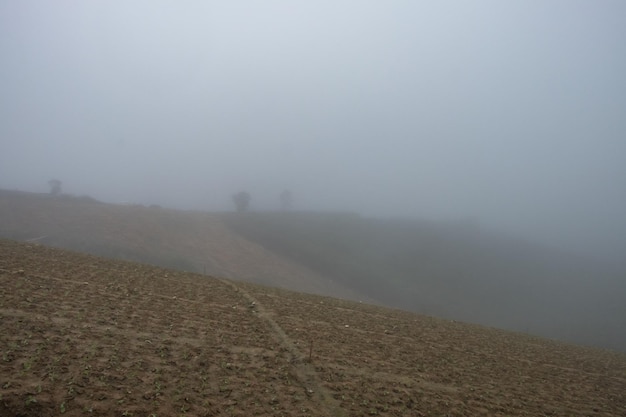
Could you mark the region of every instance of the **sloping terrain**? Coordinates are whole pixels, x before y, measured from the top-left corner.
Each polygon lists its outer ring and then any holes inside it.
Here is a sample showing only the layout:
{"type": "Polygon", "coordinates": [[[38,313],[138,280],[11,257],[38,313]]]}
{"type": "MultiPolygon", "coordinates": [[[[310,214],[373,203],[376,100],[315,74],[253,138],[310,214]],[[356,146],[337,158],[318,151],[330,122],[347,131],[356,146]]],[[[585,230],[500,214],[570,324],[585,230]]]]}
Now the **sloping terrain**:
{"type": "Polygon", "coordinates": [[[292,290],[374,303],[440,317],[530,333],[572,342],[626,351],[626,270],[484,231],[472,224],[451,224],[412,220],[365,219],[353,213],[272,212],[258,213],[213,213],[173,210],[152,207],[105,204],[86,197],[57,196],[0,190],[0,237],[37,242],[113,258],[137,261],[184,271],[196,272],[292,290]]]}
{"type": "Polygon", "coordinates": [[[64,251],[43,246],[0,240],[0,416],[219,415],[351,416],[374,415],[399,416],[622,416],[626,414],[626,356],[613,352],[584,348],[514,333],[448,321],[370,305],[264,287],[64,251]]]}
{"type": "Polygon", "coordinates": [[[626,281],[626,269],[544,247],[484,230],[469,223],[441,223],[413,220],[366,219],[351,213],[233,213],[221,215],[227,225],[246,238],[357,291],[370,295],[386,305],[426,314],[482,324],[626,351],[626,281]]]}
{"type": "Polygon", "coordinates": [[[79,198],[68,196],[52,197],[48,195],[0,190],[0,237],[21,240],[30,240],[45,244],[118,259],[130,260],[187,271],[204,273],[307,292],[360,300],[372,299],[271,251],[238,235],[225,226],[219,215],[205,212],[182,211],[151,207],[117,205],[101,203],[87,197],[79,198]]]}

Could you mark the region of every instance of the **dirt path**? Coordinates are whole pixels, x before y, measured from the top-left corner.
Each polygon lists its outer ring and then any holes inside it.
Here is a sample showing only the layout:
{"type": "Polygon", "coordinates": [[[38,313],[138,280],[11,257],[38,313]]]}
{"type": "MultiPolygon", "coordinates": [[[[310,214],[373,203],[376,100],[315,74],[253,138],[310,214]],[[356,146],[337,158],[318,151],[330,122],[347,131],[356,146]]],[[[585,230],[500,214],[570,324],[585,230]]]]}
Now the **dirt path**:
{"type": "Polygon", "coordinates": [[[290,361],[301,384],[307,395],[314,398],[319,407],[329,416],[341,417],[345,416],[338,403],[332,396],[329,390],[325,388],[319,376],[314,368],[309,362],[310,358],[298,349],[295,344],[275,320],[273,320],[272,316],[252,295],[241,288],[234,281],[220,280],[226,285],[231,287],[243,296],[247,302],[249,307],[256,315],[261,320],[262,320],[272,329],[273,335],[276,339],[290,354],[290,361]]]}
{"type": "Polygon", "coordinates": [[[626,415],[626,357],[619,353],[576,346],[524,335],[412,314],[380,307],[129,263],[109,260],[41,246],[0,240],[0,416],[47,417],[177,415],[218,416],[297,416],[302,417],[383,415],[388,416],[500,416],[621,417],[626,415]]]}

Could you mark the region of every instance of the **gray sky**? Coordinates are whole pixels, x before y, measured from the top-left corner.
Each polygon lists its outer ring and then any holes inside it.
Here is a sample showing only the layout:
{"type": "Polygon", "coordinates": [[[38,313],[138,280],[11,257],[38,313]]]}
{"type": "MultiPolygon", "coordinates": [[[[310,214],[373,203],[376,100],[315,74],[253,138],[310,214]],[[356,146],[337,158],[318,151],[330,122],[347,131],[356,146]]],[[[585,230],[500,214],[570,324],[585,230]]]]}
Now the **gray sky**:
{"type": "Polygon", "coordinates": [[[230,194],[248,189],[255,209],[277,208],[281,190],[293,190],[295,208],[356,210],[366,215],[399,215],[439,219],[474,218],[485,224],[551,242],[626,257],[626,4],[621,0],[336,1],[24,1],[0,0],[0,188],[47,192],[49,178],[61,179],[65,192],[113,202],[127,201],[195,209],[231,209],[230,194]]]}

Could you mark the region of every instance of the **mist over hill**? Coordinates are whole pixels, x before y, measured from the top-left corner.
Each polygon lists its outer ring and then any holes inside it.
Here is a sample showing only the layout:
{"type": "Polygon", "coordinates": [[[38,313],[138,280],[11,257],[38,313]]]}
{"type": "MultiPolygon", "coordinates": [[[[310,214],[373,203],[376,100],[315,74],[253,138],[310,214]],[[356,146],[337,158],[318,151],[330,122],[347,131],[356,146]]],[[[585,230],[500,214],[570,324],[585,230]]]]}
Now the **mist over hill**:
{"type": "Polygon", "coordinates": [[[232,2],[79,2],[63,0],[41,4],[24,0],[0,2],[0,187],[43,194],[5,193],[0,194],[0,236],[302,291],[379,303],[449,318],[472,321],[585,343],[626,349],[626,118],[622,116],[626,107],[626,2],[617,0],[528,2],[523,0],[456,2],[367,1],[251,2],[244,7],[232,2]],[[232,214],[232,195],[240,195],[250,213],[232,214]],[[303,212],[269,214],[286,206],[303,212]]]}
{"type": "Polygon", "coordinates": [[[333,293],[340,297],[367,300],[367,298],[283,257],[277,255],[231,232],[214,213],[172,210],[156,207],[146,207],[139,205],[119,205],[102,203],[86,197],[74,197],[66,195],[55,197],[49,195],[0,190],[0,237],[23,240],[85,252],[107,257],[140,262],[182,270],[238,279],[268,285],[293,289],[300,291],[321,294],[333,293]]]}
{"type": "Polygon", "coordinates": [[[624,271],[618,267],[487,231],[469,222],[448,223],[419,220],[366,218],[354,213],[282,212],[213,213],[170,210],[156,207],[124,206],[101,203],[89,198],[0,191],[0,237],[32,241],[117,258],[226,277],[295,290],[375,303],[446,318],[515,330],[591,345],[626,350],[626,319],[624,271]]]}
{"type": "Polygon", "coordinates": [[[355,211],[367,216],[392,217],[403,216],[442,220],[470,218],[513,235],[618,261],[626,258],[626,116],[626,27],[626,2],[618,0],[575,1],[477,0],[470,2],[363,1],[359,0],[300,2],[273,0],[242,5],[233,2],[169,1],[97,2],[0,1],[0,175],[0,187],[44,193],[54,178],[66,193],[91,195],[106,202],[136,202],[190,210],[231,210],[231,194],[244,190],[252,195],[251,210],[277,210],[282,190],[294,192],[294,209],[325,211],[355,211]]]}
{"type": "Polygon", "coordinates": [[[224,215],[228,225],[244,236],[360,292],[370,295],[387,305],[427,314],[539,334],[582,343],[626,349],[626,337],[622,330],[626,322],[624,270],[612,265],[487,231],[469,223],[442,223],[414,220],[367,219],[353,214],[276,213],[224,215]]]}

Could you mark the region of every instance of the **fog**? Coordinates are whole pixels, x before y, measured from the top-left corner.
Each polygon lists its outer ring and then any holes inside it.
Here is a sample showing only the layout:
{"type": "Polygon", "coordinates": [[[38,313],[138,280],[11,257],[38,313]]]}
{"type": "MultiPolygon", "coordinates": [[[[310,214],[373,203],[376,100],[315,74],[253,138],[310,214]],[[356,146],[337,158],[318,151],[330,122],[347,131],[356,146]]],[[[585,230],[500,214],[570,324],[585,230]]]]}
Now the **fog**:
{"type": "Polygon", "coordinates": [[[626,3],[622,1],[531,0],[509,1],[258,1],[132,1],[0,1],[0,188],[47,192],[50,178],[62,180],[64,193],[92,196],[106,202],[129,202],[187,209],[232,210],[231,194],[243,190],[252,194],[251,210],[277,210],[281,191],[292,190],[294,210],[354,210],[366,216],[397,216],[444,220],[466,220],[551,245],[617,260],[626,259],[626,3]]]}

